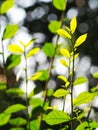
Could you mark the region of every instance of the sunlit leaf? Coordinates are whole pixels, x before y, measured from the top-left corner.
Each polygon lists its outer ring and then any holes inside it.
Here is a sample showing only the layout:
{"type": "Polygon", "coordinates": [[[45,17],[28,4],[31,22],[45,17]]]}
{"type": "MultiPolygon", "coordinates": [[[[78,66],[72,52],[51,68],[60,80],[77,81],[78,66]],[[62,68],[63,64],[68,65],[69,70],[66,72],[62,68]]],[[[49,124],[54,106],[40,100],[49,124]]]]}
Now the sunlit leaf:
{"type": "Polygon", "coordinates": [[[65,10],[67,2],[67,0],[52,0],[53,6],[59,10],[65,10]]]}
{"type": "Polygon", "coordinates": [[[88,103],[92,100],[93,100],[96,95],[96,93],[83,92],[81,93],[75,98],[73,104],[74,102],[74,106],[78,106],[82,104],[88,103]]]}
{"type": "Polygon", "coordinates": [[[10,106],[3,112],[10,114],[23,110],[27,109],[26,108],[24,105],[20,104],[16,104],[11,106],[10,106]]]}
{"type": "Polygon", "coordinates": [[[60,63],[65,66],[68,67],[69,67],[69,64],[67,63],[68,62],[63,59],[60,59],[60,63]]]}
{"type": "Polygon", "coordinates": [[[32,98],[29,102],[30,106],[31,104],[33,108],[37,107],[38,106],[42,106],[43,105],[43,101],[39,98],[32,98]]]}
{"type": "Polygon", "coordinates": [[[18,128],[12,128],[9,130],[25,130],[25,129],[21,127],[16,127],[18,128]]]}
{"type": "Polygon", "coordinates": [[[80,36],[76,41],[74,47],[77,47],[81,45],[86,39],[87,38],[87,34],[84,34],[80,36]]]}
{"type": "Polygon", "coordinates": [[[67,95],[68,93],[69,95],[69,91],[67,90],[61,89],[57,89],[53,94],[54,97],[59,98],[67,95]]]}
{"type": "Polygon", "coordinates": [[[4,113],[0,113],[0,126],[7,124],[11,116],[11,114],[4,113]]]}
{"type": "Polygon", "coordinates": [[[21,60],[21,56],[19,55],[11,54],[7,57],[6,66],[7,70],[8,70],[20,64],[21,60]]]}
{"type": "Polygon", "coordinates": [[[2,14],[6,13],[9,9],[13,7],[14,3],[14,0],[5,0],[0,7],[0,14],[2,14]]]}
{"type": "Polygon", "coordinates": [[[87,78],[85,77],[81,77],[83,76],[76,78],[75,82],[74,80],[74,85],[77,85],[87,82],[87,78]]]}
{"type": "Polygon", "coordinates": [[[18,118],[11,119],[9,122],[10,124],[15,126],[19,126],[27,124],[27,122],[24,118],[20,117],[16,117],[18,118]]]}
{"type": "Polygon", "coordinates": [[[47,70],[40,70],[42,71],[38,71],[42,73],[40,77],[39,78],[40,81],[48,80],[49,76],[49,74],[47,70]]]}
{"type": "Polygon", "coordinates": [[[18,25],[16,24],[11,24],[7,25],[4,31],[3,38],[3,40],[11,38],[15,35],[18,30],[18,25]]]}
{"type": "Polygon", "coordinates": [[[75,31],[77,26],[77,21],[75,16],[71,21],[70,24],[70,28],[72,35],[75,31]]]}
{"type": "Polygon", "coordinates": [[[57,34],[65,38],[67,38],[71,39],[71,35],[66,31],[63,29],[58,29],[57,32],[57,34]]]}
{"type": "Polygon", "coordinates": [[[42,74],[42,72],[36,72],[36,73],[32,75],[29,77],[28,78],[28,79],[33,80],[38,80],[42,74]]]}
{"type": "Polygon", "coordinates": [[[61,50],[60,48],[60,53],[65,57],[70,58],[70,54],[68,50],[63,48],[61,50]]]}
{"type": "Polygon", "coordinates": [[[64,76],[58,76],[58,78],[62,80],[66,83],[68,81],[66,77],[64,76]]]}
{"type": "Polygon", "coordinates": [[[67,122],[71,120],[70,116],[65,112],[58,110],[54,110],[48,114],[47,113],[47,117],[46,115],[43,120],[48,124],[50,125],[54,125],[59,124],[65,122],[67,122]]]}
{"type": "Polygon", "coordinates": [[[12,44],[8,46],[8,50],[13,53],[20,54],[22,54],[24,51],[21,47],[15,44],[12,44]]]}
{"type": "Polygon", "coordinates": [[[15,96],[21,96],[25,93],[24,92],[21,88],[11,88],[7,90],[7,94],[15,96]]]}
{"type": "Polygon", "coordinates": [[[33,48],[35,49],[31,49],[26,56],[26,58],[28,58],[38,53],[40,49],[41,48],[33,48]]]}
{"type": "Polygon", "coordinates": [[[53,44],[54,43],[45,43],[44,47],[43,45],[43,50],[46,55],[47,56],[51,57],[54,56],[55,52],[55,48],[53,44]]]}
{"type": "Polygon", "coordinates": [[[6,83],[0,82],[0,90],[5,90],[7,87],[6,83]]]}
{"type": "Polygon", "coordinates": [[[56,33],[56,32],[61,26],[61,21],[59,21],[53,20],[52,22],[51,20],[48,26],[49,29],[51,33],[56,33]]]}
{"type": "Polygon", "coordinates": [[[94,121],[87,121],[89,122],[86,121],[84,122],[79,125],[78,126],[76,129],[77,130],[85,130],[85,128],[88,130],[90,129],[91,130],[98,128],[98,123],[97,123],[94,121]]]}
{"type": "Polygon", "coordinates": [[[92,74],[93,78],[98,78],[98,72],[96,72],[92,74]]]}
{"type": "Polygon", "coordinates": [[[30,126],[31,130],[39,130],[39,124],[40,124],[38,119],[37,119],[30,121],[30,126]]]}

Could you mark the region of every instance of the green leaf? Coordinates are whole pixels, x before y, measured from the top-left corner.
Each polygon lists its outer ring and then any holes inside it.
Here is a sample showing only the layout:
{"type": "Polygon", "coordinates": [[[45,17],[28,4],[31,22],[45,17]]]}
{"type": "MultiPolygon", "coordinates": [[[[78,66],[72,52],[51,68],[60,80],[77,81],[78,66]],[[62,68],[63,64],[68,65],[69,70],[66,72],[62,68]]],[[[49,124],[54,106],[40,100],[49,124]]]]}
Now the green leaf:
{"type": "Polygon", "coordinates": [[[73,84],[76,85],[77,85],[87,82],[87,78],[85,77],[81,77],[83,76],[76,78],[76,79],[73,84]]]}
{"type": "Polygon", "coordinates": [[[98,123],[97,123],[94,121],[90,121],[88,122],[86,121],[84,122],[79,125],[78,126],[76,129],[77,130],[86,130],[84,129],[88,130],[92,130],[98,128],[98,123]]]}
{"type": "Polygon", "coordinates": [[[93,100],[96,95],[96,93],[83,92],[79,94],[73,101],[74,106],[78,106],[82,104],[88,103],[92,100],[93,100]]]}
{"type": "Polygon", "coordinates": [[[71,21],[70,24],[70,28],[72,35],[75,31],[77,26],[77,21],[75,16],[71,21]]]}
{"type": "Polygon", "coordinates": [[[54,43],[45,43],[44,47],[43,45],[43,50],[46,55],[47,56],[51,57],[54,56],[55,52],[55,48],[53,44],[54,43]]]}
{"type": "Polygon", "coordinates": [[[34,120],[33,119],[30,123],[30,126],[31,130],[39,130],[39,124],[40,124],[38,119],[34,120]]]}
{"type": "Polygon", "coordinates": [[[68,62],[63,59],[60,59],[60,63],[65,66],[68,67],[69,67],[69,64],[67,63],[68,62]]]}
{"type": "Polygon", "coordinates": [[[25,130],[25,129],[21,127],[16,127],[18,128],[12,128],[9,130],[25,130]]]}
{"type": "Polygon", "coordinates": [[[85,34],[81,35],[75,42],[74,48],[75,46],[75,48],[79,46],[86,40],[87,36],[87,34],[85,34]]]}
{"type": "Polygon", "coordinates": [[[32,80],[38,80],[42,74],[42,72],[38,71],[40,72],[37,72],[29,77],[28,76],[28,81],[29,79],[32,80]]]}
{"type": "Polygon", "coordinates": [[[98,78],[98,72],[94,72],[96,73],[93,73],[93,76],[92,74],[93,78],[98,78]]]}
{"type": "Polygon", "coordinates": [[[8,70],[20,64],[21,60],[21,56],[19,55],[11,54],[7,57],[6,66],[7,71],[8,70]]]}
{"type": "Polygon", "coordinates": [[[21,88],[11,88],[7,90],[7,94],[15,96],[21,96],[25,93],[24,92],[21,88]]]}
{"type": "Polygon", "coordinates": [[[6,83],[0,82],[0,90],[5,90],[7,87],[6,83]]]}
{"type": "Polygon", "coordinates": [[[35,49],[31,49],[26,56],[26,58],[28,58],[38,53],[40,49],[41,48],[33,48],[35,49]]]}
{"type": "Polygon", "coordinates": [[[8,50],[13,53],[20,54],[22,54],[24,51],[21,47],[15,44],[12,44],[8,46],[8,50]]]}
{"type": "Polygon", "coordinates": [[[11,106],[10,106],[3,112],[10,114],[23,110],[27,109],[26,108],[24,105],[20,104],[16,104],[11,106]]]}
{"type": "Polygon", "coordinates": [[[31,104],[33,108],[37,107],[38,106],[42,106],[43,105],[43,101],[39,98],[32,98],[29,102],[30,106],[31,104]]]}
{"type": "Polygon", "coordinates": [[[50,125],[54,125],[59,124],[65,122],[67,122],[71,120],[70,116],[65,112],[58,110],[54,110],[51,112],[46,116],[45,116],[43,120],[48,124],[50,125]]]}
{"type": "Polygon", "coordinates": [[[63,11],[61,10],[65,10],[67,2],[66,0],[52,0],[53,6],[57,9],[63,11]]]}
{"type": "Polygon", "coordinates": [[[63,48],[62,49],[61,47],[60,52],[64,57],[70,58],[70,54],[68,50],[63,48]]]}
{"type": "Polygon", "coordinates": [[[18,118],[12,119],[9,121],[10,124],[15,126],[19,126],[27,124],[27,123],[26,119],[20,117],[16,117],[18,118]]]}
{"type": "Polygon", "coordinates": [[[53,96],[57,98],[59,98],[67,95],[68,93],[69,95],[69,91],[67,90],[62,89],[58,89],[54,92],[53,96]]]}
{"type": "Polygon", "coordinates": [[[56,33],[56,32],[61,26],[61,21],[59,21],[53,20],[52,22],[51,20],[48,26],[48,30],[49,29],[51,33],[56,33]]]}
{"type": "Polygon", "coordinates": [[[58,29],[57,32],[57,34],[65,38],[71,39],[71,35],[65,30],[63,29],[58,29]]]}
{"type": "Polygon", "coordinates": [[[65,83],[68,82],[67,78],[64,76],[59,76],[57,77],[65,82],[65,83]]]}
{"type": "Polygon", "coordinates": [[[0,8],[0,14],[2,14],[6,13],[9,9],[13,7],[14,3],[14,0],[5,0],[2,4],[0,8]]]}
{"type": "Polygon", "coordinates": [[[11,114],[4,113],[0,113],[0,126],[7,124],[11,116],[11,114]]]}
{"type": "Polygon", "coordinates": [[[49,90],[48,88],[47,95],[48,96],[52,96],[54,91],[51,87],[49,90]]]}
{"type": "Polygon", "coordinates": [[[3,40],[11,38],[15,35],[18,30],[18,25],[16,24],[11,24],[7,25],[4,31],[3,38],[3,40]]]}
{"type": "Polygon", "coordinates": [[[40,81],[43,81],[48,80],[49,76],[49,74],[47,70],[40,70],[42,71],[38,71],[42,73],[40,77],[39,78],[40,81]]]}

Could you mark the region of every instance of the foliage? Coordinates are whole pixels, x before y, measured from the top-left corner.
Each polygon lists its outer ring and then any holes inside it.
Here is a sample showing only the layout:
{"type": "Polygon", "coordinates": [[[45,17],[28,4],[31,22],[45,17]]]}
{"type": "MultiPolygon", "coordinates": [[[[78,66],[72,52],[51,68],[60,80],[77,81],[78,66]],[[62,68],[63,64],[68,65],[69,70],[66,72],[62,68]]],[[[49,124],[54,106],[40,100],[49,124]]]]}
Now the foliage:
{"type": "MultiPolygon", "coordinates": [[[[77,77],[75,75],[75,60],[79,57],[79,53],[77,53],[78,47],[85,42],[87,37],[87,33],[80,36],[78,38],[75,36],[78,23],[77,22],[77,18],[75,17],[70,21],[68,26],[63,25],[64,19],[64,15],[60,20],[50,21],[48,28],[51,33],[57,34],[57,40],[55,45],[51,42],[46,42],[42,48],[43,52],[50,61],[50,65],[48,69],[37,70],[37,71],[28,76],[28,59],[31,57],[36,55],[40,51],[40,47],[34,47],[30,49],[29,48],[37,39],[33,38],[25,44],[23,41],[19,41],[19,44],[9,44],[8,49],[10,53],[5,62],[4,52],[4,48],[3,41],[7,39],[14,37],[18,30],[18,24],[8,24],[5,29],[3,33],[2,40],[2,54],[4,73],[6,77],[6,83],[0,82],[0,97],[2,100],[0,105],[4,107],[0,111],[0,124],[1,130],[7,126],[11,130],[51,130],[55,129],[64,130],[69,130],[67,129],[73,130],[74,127],[77,130],[90,129],[94,129],[98,127],[98,123],[93,120],[93,118],[89,118],[91,110],[94,107],[91,103],[98,94],[98,86],[95,87],[88,92],[81,92],[78,96],[74,98],[73,93],[73,89],[79,85],[88,82],[88,78],[83,76],[77,77]],[[19,86],[11,88],[9,87],[8,80],[9,72],[17,66],[22,62],[23,57],[25,62],[24,68],[21,68],[25,74],[24,81],[25,79],[26,92],[23,91],[19,86]],[[54,61],[57,56],[59,57],[61,56],[60,62],[68,71],[67,76],[63,75],[58,75],[57,78],[62,81],[61,87],[55,90],[48,88],[49,81],[52,77],[51,73],[53,68],[54,69],[56,68],[53,66],[54,61]],[[58,39],[61,37],[68,40],[71,44],[71,50],[65,48],[61,45],[59,49],[59,55],[56,53],[58,48],[58,39]],[[51,98],[57,98],[63,101],[63,106],[62,110],[58,110],[58,106],[51,106],[51,98]],[[29,79],[36,83],[37,81],[45,84],[41,87],[37,86],[28,94],[27,90],[30,87],[28,83],[29,79]],[[65,112],[65,104],[67,95],[71,97],[69,104],[71,104],[70,110],[71,109],[70,113],[65,112]],[[80,110],[79,106],[84,104],[88,104],[88,109],[80,110]],[[42,97],[36,97],[36,95],[42,93],[42,97]]],[[[66,9],[67,1],[65,0],[51,0],[54,7],[63,13],[66,9]]],[[[2,3],[0,10],[0,14],[5,14],[14,4],[14,0],[7,0],[2,3]]],[[[94,78],[98,78],[98,72],[95,72],[92,76],[94,78]]],[[[18,80],[20,71],[16,76],[18,80]]]]}

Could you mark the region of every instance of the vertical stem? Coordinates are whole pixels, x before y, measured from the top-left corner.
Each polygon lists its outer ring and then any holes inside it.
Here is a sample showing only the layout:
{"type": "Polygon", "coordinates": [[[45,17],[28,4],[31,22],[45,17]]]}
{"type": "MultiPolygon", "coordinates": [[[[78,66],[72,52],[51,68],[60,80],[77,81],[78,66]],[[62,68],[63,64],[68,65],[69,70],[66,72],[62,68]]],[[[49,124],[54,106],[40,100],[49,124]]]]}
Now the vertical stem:
{"type": "Polygon", "coordinates": [[[28,85],[27,72],[27,65],[26,52],[25,48],[24,47],[24,52],[25,64],[25,78],[26,90],[26,104],[27,110],[26,108],[27,112],[27,122],[28,130],[30,130],[30,126],[29,113],[29,109],[28,111],[29,104],[27,91],[28,89],[28,85]]]}

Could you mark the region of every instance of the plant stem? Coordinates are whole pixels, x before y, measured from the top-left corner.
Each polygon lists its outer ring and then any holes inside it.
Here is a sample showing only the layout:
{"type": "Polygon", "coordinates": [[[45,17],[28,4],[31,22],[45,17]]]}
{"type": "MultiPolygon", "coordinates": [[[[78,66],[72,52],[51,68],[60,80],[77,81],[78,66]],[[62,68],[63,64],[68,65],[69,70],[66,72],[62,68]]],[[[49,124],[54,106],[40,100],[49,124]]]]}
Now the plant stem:
{"type": "Polygon", "coordinates": [[[29,104],[27,91],[28,89],[28,85],[27,72],[27,65],[26,52],[25,48],[24,47],[24,52],[25,64],[25,78],[26,90],[26,104],[27,110],[26,108],[27,114],[27,122],[28,130],[30,130],[30,126],[29,113],[29,109],[28,111],[29,104]]]}
{"type": "Polygon", "coordinates": [[[4,74],[6,78],[6,81],[7,89],[9,89],[8,77],[8,73],[7,73],[5,60],[4,53],[4,51],[3,40],[3,38],[1,42],[2,50],[2,54],[3,64],[4,74]]]}

